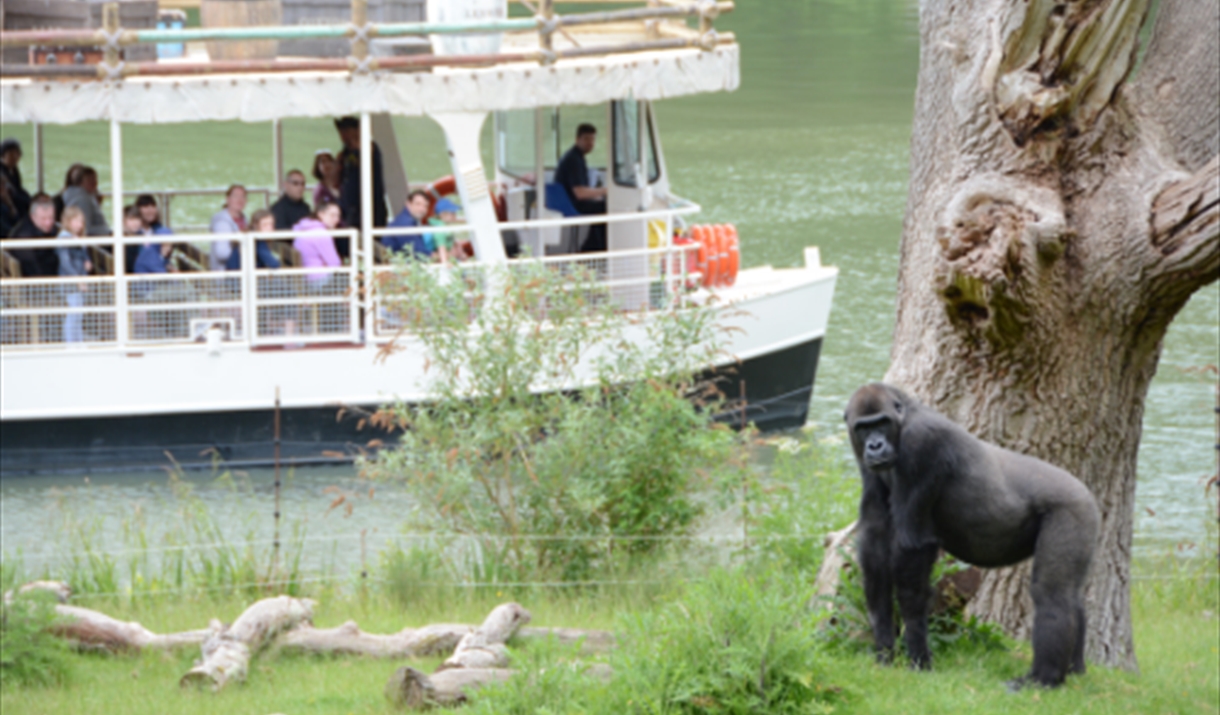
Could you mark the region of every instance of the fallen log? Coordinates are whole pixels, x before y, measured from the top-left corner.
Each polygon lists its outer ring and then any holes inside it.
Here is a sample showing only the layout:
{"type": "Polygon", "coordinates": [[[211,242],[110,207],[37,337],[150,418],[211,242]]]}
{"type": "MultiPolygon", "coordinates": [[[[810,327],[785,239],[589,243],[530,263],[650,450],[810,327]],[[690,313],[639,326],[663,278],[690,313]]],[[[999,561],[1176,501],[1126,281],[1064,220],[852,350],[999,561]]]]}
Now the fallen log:
{"type": "Polygon", "coordinates": [[[508,665],[508,651],[504,644],[523,626],[531,620],[529,612],[518,603],[506,603],[496,607],[478,628],[462,637],[451,656],[443,662],[438,671],[460,668],[502,668],[508,665]]]}
{"type": "MultiPolygon", "coordinates": [[[[375,658],[402,659],[452,653],[463,636],[476,630],[477,626],[466,624],[434,624],[418,628],[406,628],[393,634],[375,634],[362,631],[355,621],[348,621],[334,628],[317,628],[308,623],[303,623],[279,636],[273,646],[282,652],[342,655],[356,655],[375,658]]],[[[521,627],[513,636],[519,639],[553,639],[564,645],[581,645],[581,654],[598,654],[610,651],[615,645],[614,635],[607,631],[563,628],[521,627]]]]}
{"type": "Polygon", "coordinates": [[[258,601],[245,610],[232,625],[226,628],[213,621],[212,633],[202,644],[202,659],[180,679],[180,686],[208,684],[214,690],[219,690],[232,681],[245,681],[250,655],[265,646],[278,634],[310,619],[314,602],[309,599],[297,599],[286,595],[258,601]]]}
{"type": "Polygon", "coordinates": [[[88,649],[104,650],[109,652],[140,651],[151,648],[163,650],[200,645],[212,634],[212,630],[200,630],[158,635],[136,622],[126,622],[87,608],[58,604],[54,611],[64,619],[50,627],[51,632],[88,649]]]}
{"type": "Polygon", "coordinates": [[[404,666],[395,671],[385,686],[385,694],[392,704],[412,710],[424,710],[436,707],[452,707],[466,702],[469,692],[490,683],[502,682],[512,677],[516,671],[502,668],[453,668],[437,672],[430,676],[409,666],[404,666]]]}
{"type": "Polygon", "coordinates": [[[348,621],[338,627],[320,630],[307,623],[303,623],[281,635],[275,643],[276,648],[290,652],[304,652],[318,654],[334,654],[357,655],[378,658],[410,658],[452,653],[462,637],[474,631],[475,626],[456,624],[436,624],[418,628],[407,628],[397,633],[385,635],[372,634],[361,631],[355,621],[348,621]]]}
{"type": "Polygon", "coordinates": [[[71,587],[65,582],[38,580],[21,585],[16,591],[10,589],[3,594],[3,605],[11,605],[16,597],[41,592],[49,593],[60,603],[66,603],[71,593],[71,587]]]}
{"type": "MultiPolygon", "coordinates": [[[[471,692],[489,684],[506,681],[518,673],[514,670],[503,668],[454,668],[438,671],[430,676],[407,665],[395,671],[385,686],[385,696],[396,706],[412,710],[425,710],[437,707],[454,707],[466,703],[471,692]]],[[[610,665],[603,663],[582,664],[572,662],[569,667],[578,668],[585,677],[608,683],[614,675],[610,665]]]]}

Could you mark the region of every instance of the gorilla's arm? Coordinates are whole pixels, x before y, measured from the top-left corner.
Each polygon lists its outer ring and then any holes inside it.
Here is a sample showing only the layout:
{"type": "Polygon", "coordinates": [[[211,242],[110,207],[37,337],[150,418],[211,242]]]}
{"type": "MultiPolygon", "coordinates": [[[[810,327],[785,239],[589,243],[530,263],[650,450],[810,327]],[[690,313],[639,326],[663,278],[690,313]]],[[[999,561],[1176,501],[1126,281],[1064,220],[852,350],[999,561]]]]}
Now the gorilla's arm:
{"type": "Polygon", "coordinates": [[[879,661],[886,663],[892,661],[896,630],[893,614],[894,588],[891,574],[892,564],[891,551],[892,537],[889,506],[889,490],[875,474],[861,469],[864,486],[859,513],[859,532],[857,550],[863,581],[867,606],[874,637],[875,652],[879,661]]]}

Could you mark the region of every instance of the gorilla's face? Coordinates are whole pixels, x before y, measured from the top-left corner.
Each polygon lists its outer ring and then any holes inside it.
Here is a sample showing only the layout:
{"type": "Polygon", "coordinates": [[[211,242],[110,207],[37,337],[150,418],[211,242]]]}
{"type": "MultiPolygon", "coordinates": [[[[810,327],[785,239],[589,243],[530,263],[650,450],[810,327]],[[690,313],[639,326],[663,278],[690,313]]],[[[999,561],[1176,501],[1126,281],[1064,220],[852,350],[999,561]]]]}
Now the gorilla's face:
{"type": "Polygon", "coordinates": [[[874,384],[861,387],[851,398],[845,416],[852,444],[858,461],[869,470],[877,472],[891,470],[896,464],[903,411],[903,406],[900,398],[881,385],[874,384]]]}

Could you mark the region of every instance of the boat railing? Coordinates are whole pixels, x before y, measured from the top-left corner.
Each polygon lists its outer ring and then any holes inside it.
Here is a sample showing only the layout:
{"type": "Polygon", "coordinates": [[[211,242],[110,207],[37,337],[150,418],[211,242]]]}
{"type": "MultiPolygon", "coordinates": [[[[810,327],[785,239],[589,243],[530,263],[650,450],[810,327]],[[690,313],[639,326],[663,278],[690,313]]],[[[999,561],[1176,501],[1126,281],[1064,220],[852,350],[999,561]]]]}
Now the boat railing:
{"type": "Polygon", "coordinates": [[[13,30],[0,34],[0,47],[103,47],[101,64],[2,64],[0,72],[4,77],[121,79],[132,76],[162,76],[309,71],[338,71],[364,74],[380,70],[416,70],[439,66],[483,66],[530,61],[548,65],[562,59],[697,47],[709,52],[721,44],[735,42],[732,33],[716,33],[712,23],[720,14],[734,10],[734,2],[707,0],[663,0],[642,6],[598,12],[559,14],[554,11],[554,0],[542,0],[534,17],[506,17],[464,22],[369,23],[368,0],[351,0],[351,23],[320,25],[264,26],[163,29],[126,29],[119,25],[118,3],[103,5],[103,27],[96,29],[13,30]],[[247,42],[253,40],[291,40],[345,38],[351,42],[351,54],[346,58],[273,59],[152,62],[123,62],[122,48],[134,45],[197,42],[247,42]],[[441,53],[383,57],[369,55],[370,40],[383,37],[454,35],[477,35],[537,32],[537,48],[462,55],[441,53]],[[592,46],[572,41],[569,29],[592,26],[621,26],[625,23],[637,23],[644,38],[592,46]],[[688,17],[697,20],[697,29],[685,26],[688,17]]]}
{"type": "MultiPolygon", "coordinates": [[[[384,342],[400,334],[404,326],[398,311],[403,286],[392,275],[406,269],[407,261],[395,259],[377,239],[386,236],[447,232],[459,239],[474,229],[467,224],[454,225],[375,229],[363,241],[356,229],[335,229],[330,235],[349,241],[349,259],[339,267],[304,267],[291,243],[297,234],[291,231],[240,234],[182,233],[162,236],[90,237],[75,239],[7,239],[2,246],[6,252],[25,249],[87,248],[96,259],[98,275],[75,277],[0,277],[0,347],[5,353],[70,349],[111,350],[177,349],[199,343],[210,349],[287,347],[384,342]],[[122,268],[125,251],[152,242],[171,243],[175,248],[169,259],[190,268],[179,272],[126,274],[122,268]],[[239,270],[208,270],[208,258],[199,248],[220,241],[236,242],[241,265],[239,270]],[[267,243],[282,261],[279,268],[257,267],[256,243],[267,243]]],[[[693,246],[672,244],[675,217],[699,208],[693,204],[659,211],[503,223],[504,228],[575,227],[586,224],[628,221],[655,223],[655,245],[646,248],[566,255],[524,256],[499,265],[457,260],[445,266],[430,263],[430,269],[473,278],[495,269],[520,270],[533,264],[582,279],[570,287],[584,292],[590,305],[611,301],[624,310],[647,311],[685,305],[698,274],[693,269],[693,246]]]]}

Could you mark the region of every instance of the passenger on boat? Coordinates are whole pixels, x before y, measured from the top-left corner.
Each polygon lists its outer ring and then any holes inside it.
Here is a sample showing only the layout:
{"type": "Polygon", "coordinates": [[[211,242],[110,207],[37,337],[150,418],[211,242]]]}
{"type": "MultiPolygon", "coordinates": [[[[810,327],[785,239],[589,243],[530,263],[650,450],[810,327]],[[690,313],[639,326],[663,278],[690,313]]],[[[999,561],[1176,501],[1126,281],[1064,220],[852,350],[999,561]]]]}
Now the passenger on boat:
{"type": "MultiPolygon", "coordinates": [[[[581,123],[577,128],[575,144],[562,156],[554,174],[554,181],[564,188],[575,210],[582,214],[606,214],[606,188],[590,186],[589,173],[585,157],[594,149],[596,138],[596,127],[587,123],[581,123]]],[[[580,252],[606,251],[606,228],[603,223],[589,226],[589,233],[579,248],[580,252]]]]}
{"type": "Polygon", "coordinates": [[[65,210],[70,207],[78,207],[82,212],[86,221],[86,233],[91,236],[100,236],[111,235],[112,231],[101,208],[98,192],[98,177],[95,169],[84,165],[79,172],[79,184],[67,187],[63,192],[62,196],[65,210]]]}
{"type": "Polygon", "coordinates": [[[71,164],[65,173],[64,185],[59,194],[55,195],[54,200],[56,222],[58,221],[64,209],[64,193],[71,187],[79,186],[82,180],[82,175],[85,165],[79,162],[71,164]]]}
{"type": "MultiPolygon", "coordinates": [[[[137,197],[134,207],[140,223],[139,227],[135,232],[128,231],[125,223],[125,233],[129,235],[171,235],[173,232],[161,223],[156,199],[150,194],[142,194],[137,197]]],[[[146,244],[141,245],[127,244],[124,251],[126,272],[130,274],[135,272],[135,264],[142,249],[146,244]]]]}
{"type": "MultiPolygon", "coordinates": [[[[424,225],[429,209],[429,200],[427,192],[418,189],[408,193],[404,208],[388,226],[398,228],[410,228],[424,225]]],[[[430,234],[414,234],[412,235],[387,235],[379,238],[383,245],[395,252],[410,250],[416,257],[425,258],[431,255],[433,251],[430,234]]]]}
{"type": "Polygon", "coordinates": [[[289,230],[300,221],[310,215],[311,209],[309,205],[303,198],[305,191],[305,176],[300,170],[292,169],[285,176],[283,194],[269,207],[274,217],[274,230],[289,230]]]}
{"type": "MultiPolygon", "coordinates": [[[[444,265],[448,264],[450,258],[457,260],[461,257],[459,253],[455,251],[454,240],[454,233],[442,231],[429,234],[431,250],[436,255],[439,262],[444,265]]],[[[434,226],[444,226],[458,223],[458,213],[461,209],[456,203],[446,198],[438,201],[434,208],[434,216],[428,219],[428,224],[434,226]]]]}
{"type": "Polygon", "coordinates": [[[19,141],[13,138],[8,138],[0,142],[0,177],[7,186],[8,198],[16,214],[10,226],[14,225],[28,214],[31,201],[30,194],[24,189],[19,166],[20,161],[23,155],[19,141]]]}
{"type": "Polygon", "coordinates": [[[173,231],[162,224],[159,214],[159,209],[155,197],[150,194],[142,194],[137,197],[135,204],[138,210],[142,225],[141,233],[148,235],[172,235],[173,231]]]}
{"type": "Polygon", "coordinates": [[[316,151],[312,172],[312,176],[318,181],[314,191],[313,202],[315,206],[327,201],[338,204],[340,198],[342,174],[341,167],[332,152],[327,149],[320,149],[316,151]]]}
{"type": "MultiPolygon", "coordinates": [[[[243,185],[235,184],[227,188],[225,203],[222,209],[212,216],[210,224],[210,231],[215,234],[235,234],[245,232],[247,225],[243,212],[247,201],[247,193],[243,185]]],[[[234,248],[231,240],[213,240],[209,268],[214,271],[224,270],[234,248]]]]}
{"type": "MultiPolygon", "coordinates": [[[[334,238],[329,232],[338,227],[341,215],[341,211],[338,205],[333,203],[321,203],[310,216],[292,227],[297,234],[292,245],[300,255],[303,267],[338,267],[342,265],[342,261],[337,251],[334,238]]],[[[312,287],[316,287],[326,283],[332,274],[328,272],[312,272],[306,275],[312,287]]]]}
{"type": "Polygon", "coordinates": [[[133,204],[125,207],[123,213],[123,227],[125,236],[137,236],[142,235],[143,224],[138,207],[133,204]]]}
{"type": "MultiPolygon", "coordinates": [[[[263,233],[270,233],[278,229],[276,225],[277,220],[272,209],[259,209],[253,213],[249,222],[250,232],[254,234],[263,233]]],[[[258,240],[256,235],[255,240],[255,247],[256,267],[261,268],[281,268],[281,261],[271,250],[266,240],[258,240]]],[[[231,253],[226,265],[226,270],[241,270],[241,251],[235,249],[231,253]]]]}
{"type": "Polygon", "coordinates": [[[11,197],[8,179],[4,174],[0,172],[0,237],[7,238],[22,217],[11,197]]]}
{"type": "MultiPolygon", "coordinates": [[[[361,227],[361,209],[360,150],[361,134],[359,120],[353,116],[346,116],[334,121],[344,147],[338,158],[342,170],[341,189],[339,200],[343,221],[350,227],[361,227]]],[[[372,169],[373,207],[373,226],[379,228],[386,226],[388,215],[382,159],[379,147],[373,142],[371,148],[373,165],[372,169]]],[[[336,243],[341,257],[348,258],[347,239],[341,239],[336,243]]]]}
{"type": "MultiPolygon", "coordinates": [[[[63,276],[87,276],[92,269],[92,264],[84,247],[74,246],[63,246],[56,249],[58,260],[58,275],[63,276]]],[[[76,206],[66,206],[62,218],[62,229],[58,236],[61,239],[76,239],[85,236],[86,220],[83,210],[76,206]]],[[[83,314],[75,312],[65,314],[63,326],[63,341],[69,343],[83,343],[83,314]]],[[[74,284],[69,283],[61,286],[63,295],[69,308],[79,308],[83,306],[85,293],[89,286],[85,283],[74,284]]]]}
{"type": "MultiPolygon", "coordinates": [[[[30,213],[15,226],[9,237],[16,239],[39,239],[54,238],[58,233],[55,217],[55,207],[53,199],[45,194],[38,194],[32,198],[30,213]]],[[[58,275],[58,259],[54,250],[48,249],[20,248],[10,250],[11,255],[19,261],[22,277],[54,276],[58,275]]]]}

